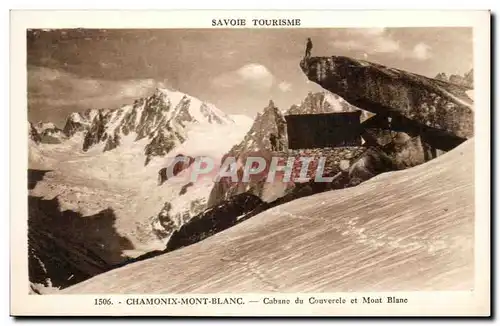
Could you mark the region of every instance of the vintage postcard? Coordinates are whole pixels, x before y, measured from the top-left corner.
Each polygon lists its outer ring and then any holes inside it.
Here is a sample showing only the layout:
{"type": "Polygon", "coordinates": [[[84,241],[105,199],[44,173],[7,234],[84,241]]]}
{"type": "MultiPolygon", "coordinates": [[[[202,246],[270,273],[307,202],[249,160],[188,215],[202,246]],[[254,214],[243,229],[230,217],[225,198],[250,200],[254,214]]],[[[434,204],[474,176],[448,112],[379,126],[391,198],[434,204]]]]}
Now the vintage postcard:
{"type": "Polygon", "coordinates": [[[478,11],[12,11],[11,24],[11,314],[15,316],[118,316],[490,316],[490,12],[478,11]]]}

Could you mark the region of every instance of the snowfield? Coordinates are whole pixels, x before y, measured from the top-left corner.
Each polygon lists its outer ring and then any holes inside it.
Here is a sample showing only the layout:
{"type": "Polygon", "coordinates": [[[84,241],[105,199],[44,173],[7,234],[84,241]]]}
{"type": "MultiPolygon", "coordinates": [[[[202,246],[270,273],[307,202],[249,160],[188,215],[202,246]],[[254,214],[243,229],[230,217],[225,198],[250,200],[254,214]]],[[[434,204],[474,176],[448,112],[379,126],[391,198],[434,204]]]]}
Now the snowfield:
{"type": "Polygon", "coordinates": [[[453,150],[427,163],[402,171],[382,174],[356,187],[322,193],[292,201],[264,212],[240,224],[193,245],[147,260],[131,264],[94,277],[64,290],[60,293],[182,293],[301,292],[465,290],[472,289],[474,281],[474,140],[471,139],[453,150]]]}
{"type": "MultiPolygon", "coordinates": [[[[187,131],[187,140],[176,147],[166,157],[154,157],[148,165],[144,165],[144,149],[149,140],[148,137],[135,142],[136,134],[133,132],[122,138],[120,146],[112,150],[103,152],[104,142],[91,147],[87,152],[82,151],[83,134],[80,132],[61,144],[29,144],[30,169],[48,170],[43,179],[30,191],[30,195],[50,199],[57,197],[62,210],[70,210],[81,213],[86,217],[111,207],[117,217],[115,227],[118,233],[128,238],[133,244],[135,249],[123,252],[124,256],[137,256],[156,249],[163,249],[168,238],[159,239],[151,230],[154,217],[159,213],[166,202],[170,202],[173,207],[173,214],[180,214],[189,209],[191,201],[206,203],[213,184],[211,180],[203,179],[188,188],[186,194],[179,196],[180,189],[188,182],[182,174],[169,180],[160,186],[158,184],[158,171],[169,164],[176,154],[193,156],[204,155],[220,159],[233,145],[242,139],[252,123],[251,118],[238,116],[235,120],[238,122],[215,126],[208,123],[193,124],[187,131]]],[[[182,221],[176,221],[177,225],[182,221]]]]}

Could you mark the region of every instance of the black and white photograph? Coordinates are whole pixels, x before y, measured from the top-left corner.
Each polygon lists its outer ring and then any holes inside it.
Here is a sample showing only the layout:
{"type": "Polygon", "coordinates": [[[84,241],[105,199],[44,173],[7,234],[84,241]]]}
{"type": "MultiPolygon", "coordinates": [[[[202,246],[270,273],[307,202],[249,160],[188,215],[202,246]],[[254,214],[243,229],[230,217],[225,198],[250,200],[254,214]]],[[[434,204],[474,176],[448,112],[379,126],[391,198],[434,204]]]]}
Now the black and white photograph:
{"type": "Polygon", "coordinates": [[[283,295],[301,293],[308,304],[321,304],[345,294],[359,293],[358,305],[405,304],[409,299],[399,293],[426,291],[473,292],[478,276],[476,249],[477,238],[475,121],[475,61],[473,26],[395,27],[376,26],[313,28],[300,27],[301,19],[225,19],[214,14],[205,28],[26,28],[27,134],[27,254],[28,270],[25,291],[29,296],[92,295],[92,305],[130,305],[169,304],[164,296],[154,301],[138,295],[227,295],[224,303],[252,305],[238,294],[256,294],[255,301],[268,305],[292,304],[296,297],[283,295]],[[133,295],[121,303],[104,295],[133,295]]]}

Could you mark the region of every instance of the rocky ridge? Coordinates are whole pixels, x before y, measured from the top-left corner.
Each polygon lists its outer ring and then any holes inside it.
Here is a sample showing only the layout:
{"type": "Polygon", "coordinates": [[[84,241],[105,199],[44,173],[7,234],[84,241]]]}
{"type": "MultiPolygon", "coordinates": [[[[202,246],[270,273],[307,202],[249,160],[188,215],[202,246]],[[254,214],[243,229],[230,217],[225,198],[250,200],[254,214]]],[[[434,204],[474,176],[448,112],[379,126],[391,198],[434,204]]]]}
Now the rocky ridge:
{"type": "MultiPolygon", "coordinates": [[[[231,118],[211,104],[203,102],[196,98],[183,93],[166,89],[156,89],[151,96],[139,99],[130,105],[126,105],[116,109],[90,109],[86,111],[72,113],[68,118],[63,129],[56,130],[67,137],[71,137],[80,132],[84,134],[82,150],[86,151],[99,146],[99,150],[106,151],[112,150],[126,142],[136,142],[146,138],[147,142],[144,148],[145,157],[145,164],[149,163],[153,157],[163,156],[169,153],[172,149],[185,141],[190,126],[197,123],[216,124],[226,124],[233,123],[231,118]]],[[[47,129],[47,133],[52,131],[47,129]]]]}
{"type": "Polygon", "coordinates": [[[435,77],[435,79],[440,80],[454,84],[467,87],[468,88],[473,89],[474,87],[473,72],[473,68],[466,73],[462,76],[454,74],[450,75],[449,77],[444,73],[438,73],[435,77]]]}

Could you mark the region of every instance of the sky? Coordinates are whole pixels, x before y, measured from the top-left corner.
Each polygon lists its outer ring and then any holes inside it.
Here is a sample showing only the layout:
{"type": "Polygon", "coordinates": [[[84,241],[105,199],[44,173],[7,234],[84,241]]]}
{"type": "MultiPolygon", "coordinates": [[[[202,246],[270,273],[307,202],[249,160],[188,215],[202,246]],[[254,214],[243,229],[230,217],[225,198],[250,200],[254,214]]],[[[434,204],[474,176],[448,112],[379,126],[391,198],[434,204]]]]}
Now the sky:
{"type": "Polygon", "coordinates": [[[228,114],[243,114],[253,117],[272,100],[279,108],[286,110],[293,104],[299,104],[309,92],[323,91],[318,85],[308,81],[298,65],[304,55],[306,39],[310,37],[313,43],[312,56],[342,55],[370,61],[431,77],[441,72],[462,75],[471,69],[473,64],[472,30],[468,28],[363,28],[307,29],[303,28],[283,29],[112,29],[104,30],[88,29],[29,30],[27,34],[28,117],[31,122],[50,121],[62,127],[69,113],[93,108],[113,108],[130,103],[153,92],[156,87],[168,88],[186,93],[213,104],[228,114]]]}

